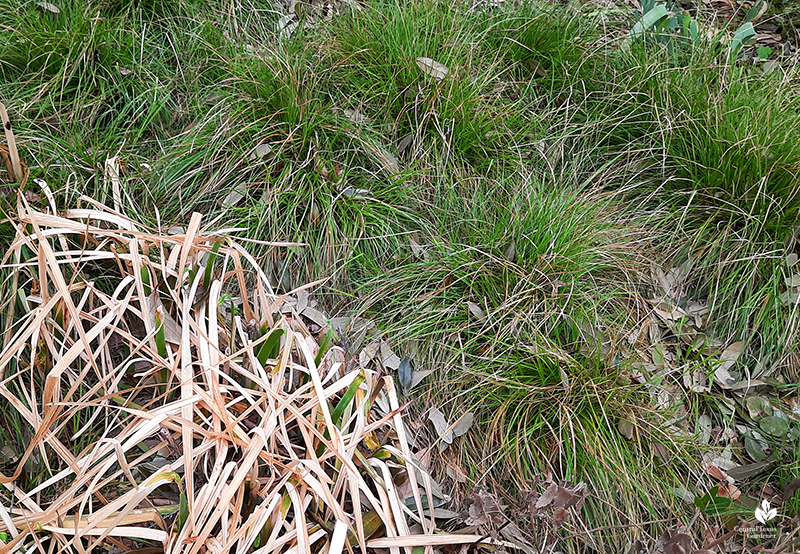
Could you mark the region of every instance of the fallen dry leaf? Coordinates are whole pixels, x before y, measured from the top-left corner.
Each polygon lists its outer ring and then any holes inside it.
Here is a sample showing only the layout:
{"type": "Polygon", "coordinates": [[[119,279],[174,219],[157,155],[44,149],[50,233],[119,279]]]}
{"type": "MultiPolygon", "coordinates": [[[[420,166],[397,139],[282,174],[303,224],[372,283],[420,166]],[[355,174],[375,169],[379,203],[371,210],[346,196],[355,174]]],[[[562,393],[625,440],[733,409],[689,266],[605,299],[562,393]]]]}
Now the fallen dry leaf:
{"type": "Polygon", "coordinates": [[[552,522],[555,529],[559,529],[564,522],[568,517],[568,511],[563,508],[555,508],[553,512],[552,518],[552,522]]]}
{"type": "Polygon", "coordinates": [[[502,515],[502,508],[499,503],[497,498],[482,487],[478,487],[476,491],[465,501],[469,504],[464,522],[468,526],[487,524],[493,522],[502,515]]]}
{"type": "Polygon", "coordinates": [[[424,73],[434,78],[438,81],[442,81],[446,77],[449,72],[449,68],[446,66],[428,57],[416,57],[416,63],[424,73]]]}
{"type": "Polygon", "coordinates": [[[567,508],[574,507],[579,510],[583,505],[588,494],[588,486],[584,481],[576,485],[567,485],[558,487],[553,504],[556,508],[567,508]]]}
{"type": "Polygon", "coordinates": [[[733,367],[741,354],[743,345],[743,341],[738,341],[728,346],[720,356],[721,364],[715,370],[715,382],[724,389],[729,389],[736,381],[728,370],[733,367]]]}
{"type": "Polygon", "coordinates": [[[36,5],[40,7],[44,10],[56,14],[60,13],[60,9],[55,5],[49,2],[46,2],[42,1],[40,2],[36,2],[36,5]]]}
{"type": "Polygon", "coordinates": [[[451,444],[453,439],[453,435],[452,430],[449,430],[449,425],[444,415],[437,407],[432,407],[428,413],[428,419],[432,422],[437,433],[444,443],[451,444]]]}
{"type": "Polygon", "coordinates": [[[548,487],[535,503],[535,507],[538,511],[548,506],[554,501],[558,492],[558,486],[555,482],[551,482],[548,487]]]}
{"type": "Polygon", "coordinates": [[[472,412],[467,412],[456,422],[452,429],[453,437],[459,437],[465,434],[470,428],[474,420],[474,416],[472,412]]]}
{"type": "Polygon", "coordinates": [[[381,362],[385,368],[396,370],[400,367],[401,359],[393,352],[391,348],[387,342],[383,341],[380,346],[380,356],[381,362]]]}
{"type": "Polygon", "coordinates": [[[482,308],[475,303],[467,300],[467,305],[471,313],[476,317],[482,320],[486,318],[486,315],[482,308]]]}

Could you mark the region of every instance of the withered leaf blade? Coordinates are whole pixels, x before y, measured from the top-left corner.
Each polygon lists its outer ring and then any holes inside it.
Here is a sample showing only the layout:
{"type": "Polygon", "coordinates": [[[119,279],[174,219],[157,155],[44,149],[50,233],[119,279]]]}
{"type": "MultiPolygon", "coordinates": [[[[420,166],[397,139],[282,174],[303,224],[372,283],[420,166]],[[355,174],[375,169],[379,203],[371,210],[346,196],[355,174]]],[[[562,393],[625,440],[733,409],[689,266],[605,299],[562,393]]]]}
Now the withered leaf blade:
{"type": "Polygon", "coordinates": [[[588,493],[588,487],[586,483],[582,482],[577,485],[571,486],[558,486],[553,503],[554,507],[559,508],[569,508],[574,506],[578,508],[582,507],[584,501],[588,493]]]}
{"type": "Polygon", "coordinates": [[[554,509],[552,517],[552,522],[555,529],[559,529],[566,520],[569,514],[567,510],[560,507],[554,509]]]}
{"type": "Polygon", "coordinates": [[[787,485],[784,491],[783,496],[784,501],[787,501],[793,495],[796,490],[800,489],[800,477],[796,477],[787,485]]]}
{"type": "Polygon", "coordinates": [[[736,381],[728,370],[733,367],[741,354],[743,345],[743,341],[738,341],[728,346],[720,356],[721,364],[715,369],[715,382],[721,387],[728,390],[736,381]]]}
{"type": "Polygon", "coordinates": [[[226,196],[221,203],[224,208],[230,208],[234,206],[240,202],[246,196],[248,187],[248,183],[243,182],[236,185],[226,196]]]}
{"type": "Polygon", "coordinates": [[[412,145],[415,137],[413,133],[409,133],[402,138],[399,142],[397,147],[397,151],[399,155],[403,155],[412,145]]]}
{"type": "Polygon", "coordinates": [[[688,554],[692,552],[692,539],[687,533],[674,533],[666,542],[664,546],[664,554],[688,554]]]}
{"type": "MultiPolygon", "coordinates": [[[[0,357],[0,374],[17,389],[26,375],[8,370],[25,344],[49,373],[42,395],[45,404],[70,403],[89,413],[88,423],[48,452],[60,458],[53,481],[70,480],[79,467],[90,497],[94,491],[108,491],[102,511],[74,515],[75,490],[54,490],[47,500],[50,513],[35,505],[34,482],[16,479],[22,470],[51,471],[40,454],[51,439],[45,433],[35,432],[25,452],[0,445],[0,467],[14,462],[21,471],[6,480],[27,496],[37,515],[36,528],[28,525],[25,547],[30,550],[44,538],[84,543],[89,551],[99,546],[98,530],[116,537],[173,545],[195,553],[220,550],[220,536],[231,539],[224,551],[249,552],[274,529],[291,535],[298,551],[305,552],[327,534],[330,554],[342,553],[347,543],[365,546],[367,540],[390,540],[431,547],[443,538],[451,544],[475,543],[475,537],[437,533],[432,520],[424,536],[413,536],[401,505],[422,516],[424,510],[439,507],[449,499],[428,475],[425,463],[411,468],[414,456],[393,379],[376,371],[353,368],[337,372],[316,356],[321,346],[303,320],[328,321],[302,290],[294,297],[276,294],[258,261],[231,237],[205,233],[201,213],[193,214],[186,228],[171,234],[142,225],[91,199],[84,200],[92,207],[45,213],[25,203],[17,203],[16,226],[21,237],[4,257],[26,264],[32,274],[46,267],[56,297],[44,298],[34,278],[18,285],[14,294],[26,298],[39,294],[45,313],[59,309],[55,302],[63,302],[72,334],[82,337],[70,346],[34,338],[53,331],[56,318],[4,318],[0,323],[7,343],[0,357]],[[291,449],[300,465],[276,465],[255,495],[245,492],[264,468],[261,456],[282,457],[291,449]],[[259,363],[258,353],[276,329],[285,333],[279,364],[259,363]],[[235,258],[233,268],[209,263],[207,276],[200,271],[213,243],[221,246],[218,254],[235,258]],[[107,272],[113,295],[93,283],[100,266],[107,272]],[[180,524],[165,526],[162,505],[177,513],[180,524]],[[100,437],[92,431],[116,409],[123,417],[109,417],[100,437]],[[319,505],[326,509],[325,521],[315,521],[319,505]],[[156,492],[168,483],[178,485],[173,492],[156,492]],[[241,296],[223,298],[224,292],[234,290],[241,296]],[[141,445],[154,452],[140,458],[141,445]],[[319,462],[326,459],[345,460],[346,464],[319,462]],[[334,493],[340,483],[348,498],[334,493]],[[130,350],[130,363],[117,363],[130,350]],[[224,463],[236,449],[236,463],[224,463]],[[260,426],[262,421],[273,422],[269,431],[260,426]],[[303,309],[301,320],[290,302],[303,309]],[[132,388],[130,377],[142,380],[132,388]],[[242,316],[231,317],[236,306],[242,316]],[[398,484],[408,483],[401,495],[398,484]]],[[[366,362],[393,365],[393,352],[378,340],[362,351],[366,330],[358,342],[366,362]]],[[[8,403],[33,430],[43,421],[17,402],[8,403]]],[[[441,412],[433,412],[437,429],[447,434],[448,424],[441,412]]],[[[55,413],[51,422],[57,426],[72,415],[55,413]]],[[[284,542],[268,550],[272,554],[288,549],[284,542]]]]}
{"type": "Polygon", "coordinates": [[[491,519],[482,508],[482,506],[477,504],[471,504],[468,509],[468,516],[465,520],[465,524],[470,526],[477,525],[483,525],[489,523],[491,519]]]}
{"type": "Polygon", "coordinates": [[[414,371],[412,375],[412,382],[410,387],[411,391],[429,375],[435,371],[433,370],[422,370],[418,371],[414,371]]]}
{"type": "Polygon", "coordinates": [[[504,257],[510,261],[516,261],[517,256],[516,255],[516,248],[515,241],[512,240],[509,244],[504,251],[504,257]]]}
{"type": "Polygon", "coordinates": [[[416,60],[417,64],[423,72],[440,82],[448,75],[449,71],[448,67],[428,57],[417,57],[416,60]]]}
{"type": "Polygon", "coordinates": [[[533,58],[529,58],[528,63],[529,67],[533,73],[537,76],[542,77],[547,77],[547,72],[544,68],[540,62],[533,58]]]}
{"type": "Polygon", "coordinates": [[[658,441],[650,442],[650,447],[653,452],[663,460],[669,460],[669,451],[664,444],[658,441]]]}
{"type": "Polygon", "coordinates": [[[780,299],[783,304],[787,306],[792,306],[792,305],[800,303],[800,296],[797,292],[791,291],[786,291],[780,295],[780,299]]]}
{"type": "Polygon", "coordinates": [[[259,143],[256,147],[254,154],[255,158],[262,158],[272,154],[272,149],[270,145],[266,143],[259,143]]]}
{"type": "Polygon", "coordinates": [[[483,488],[478,488],[474,494],[467,499],[469,506],[467,510],[467,516],[465,519],[465,524],[471,526],[484,525],[493,521],[493,515],[499,516],[502,512],[497,498],[483,488]]]}
{"type": "Polygon", "coordinates": [[[736,466],[727,470],[728,475],[738,481],[742,481],[756,477],[761,474],[771,470],[774,466],[774,462],[767,460],[741,466],[736,466]]]}
{"type": "Polygon", "coordinates": [[[471,313],[476,317],[481,320],[486,318],[486,315],[483,309],[475,303],[467,300],[467,305],[471,313]]]}
{"type": "Polygon", "coordinates": [[[453,439],[453,434],[451,430],[448,430],[449,426],[444,415],[437,407],[434,407],[429,410],[428,415],[429,420],[433,423],[435,429],[440,438],[447,444],[451,444],[453,439]]]}
{"type": "Polygon", "coordinates": [[[455,437],[459,437],[465,434],[470,428],[473,422],[474,418],[474,414],[472,412],[468,412],[459,419],[453,427],[452,432],[455,437]]]}
{"type": "Polygon", "coordinates": [[[535,505],[535,509],[541,509],[546,507],[550,505],[555,499],[558,493],[559,486],[555,482],[551,482],[550,484],[543,494],[540,496],[535,505]]]}
{"type": "Polygon", "coordinates": [[[393,351],[387,342],[383,341],[380,346],[380,352],[381,362],[385,368],[397,370],[401,364],[401,360],[393,351]]]}
{"type": "Polygon", "coordinates": [[[60,13],[60,9],[55,5],[49,2],[41,1],[35,4],[46,11],[56,14],[60,13]]]}
{"type": "Polygon", "coordinates": [[[636,430],[634,424],[621,418],[618,422],[618,429],[623,436],[630,440],[634,440],[636,436],[636,430]]]}

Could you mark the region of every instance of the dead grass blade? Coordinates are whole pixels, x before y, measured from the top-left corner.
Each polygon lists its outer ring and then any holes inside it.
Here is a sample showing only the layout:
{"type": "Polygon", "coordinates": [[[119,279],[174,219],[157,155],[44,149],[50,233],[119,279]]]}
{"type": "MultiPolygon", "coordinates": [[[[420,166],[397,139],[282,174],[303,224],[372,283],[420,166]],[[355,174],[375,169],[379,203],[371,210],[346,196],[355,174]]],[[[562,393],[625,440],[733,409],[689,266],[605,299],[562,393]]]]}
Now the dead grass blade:
{"type": "Polygon", "coordinates": [[[11,181],[18,182],[24,184],[27,179],[29,173],[27,169],[21,161],[17,149],[16,142],[12,128],[12,124],[4,104],[0,102],[0,118],[5,134],[7,146],[0,146],[0,154],[6,166],[11,181]]]}
{"type": "Polygon", "coordinates": [[[297,313],[273,292],[258,264],[235,240],[203,231],[201,214],[194,214],[184,236],[161,236],[91,199],[61,215],[36,211],[20,195],[15,225],[17,235],[4,259],[4,292],[17,315],[5,323],[0,369],[0,404],[23,421],[29,441],[12,475],[0,475],[0,530],[11,538],[0,550],[38,552],[69,549],[89,552],[113,540],[134,547],[161,544],[167,554],[239,551],[292,554],[338,554],[360,543],[362,551],[377,548],[410,552],[412,547],[476,542],[480,537],[438,534],[432,517],[426,519],[423,498],[433,505],[432,479],[413,459],[392,379],[359,369],[349,372],[332,351],[324,353],[297,313]],[[424,535],[410,535],[412,522],[422,522],[424,535]],[[383,436],[383,445],[365,438],[383,436]]]}

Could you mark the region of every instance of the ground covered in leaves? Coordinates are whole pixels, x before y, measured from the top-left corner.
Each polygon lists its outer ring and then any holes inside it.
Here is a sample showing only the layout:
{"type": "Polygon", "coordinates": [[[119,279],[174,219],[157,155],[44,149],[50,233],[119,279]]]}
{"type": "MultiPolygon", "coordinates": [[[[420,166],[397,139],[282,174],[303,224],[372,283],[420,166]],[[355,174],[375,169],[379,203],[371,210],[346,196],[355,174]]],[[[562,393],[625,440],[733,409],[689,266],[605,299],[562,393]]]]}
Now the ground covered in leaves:
{"type": "Polygon", "coordinates": [[[793,2],[487,2],[393,1],[75,2],[0,2],[0,72],[3,238],[0,383],[0,550],[21,551],[252,552],[462,554],[479,549],[533,552],[792,552],[800,534],[800,353],[800,169],[797,8],[793,2]]]}

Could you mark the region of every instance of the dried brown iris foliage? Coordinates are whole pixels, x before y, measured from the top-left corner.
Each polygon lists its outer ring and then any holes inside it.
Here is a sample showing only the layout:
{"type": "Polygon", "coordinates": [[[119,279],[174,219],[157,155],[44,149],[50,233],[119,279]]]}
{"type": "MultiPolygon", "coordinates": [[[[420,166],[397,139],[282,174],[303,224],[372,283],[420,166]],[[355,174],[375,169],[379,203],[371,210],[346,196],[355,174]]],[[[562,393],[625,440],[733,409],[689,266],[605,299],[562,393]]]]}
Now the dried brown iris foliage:
{"type": "Polygon", "coordinates": [[[195,214],[184,233],[170,236],[146,228],[91,199],[82,199],[83,207],[58,215],[32,209],[20,195],[13,244],[4,259],[3,351],[0,360],[0,402],[26,426],[30,441],[18,447],[16,468],[0,475],[0,551],[88,551],[111,545],[128,550],[144,544],[163,546],[164,552],[274,552],[311,554],[386,548],[394,554],[412,547],[476,542],[481,536],[439,534],[427,506],[436,505],[429,476],[411,452],[392,378],[361,368],[347,373],[339,347],[323,351],[284,297],[276,297],[256,260],[236,241],[203,229],[201,214],[195,214]],[[29,479],[33,467],[40,479],[29,479]]]}

